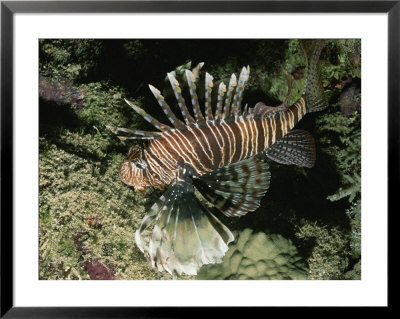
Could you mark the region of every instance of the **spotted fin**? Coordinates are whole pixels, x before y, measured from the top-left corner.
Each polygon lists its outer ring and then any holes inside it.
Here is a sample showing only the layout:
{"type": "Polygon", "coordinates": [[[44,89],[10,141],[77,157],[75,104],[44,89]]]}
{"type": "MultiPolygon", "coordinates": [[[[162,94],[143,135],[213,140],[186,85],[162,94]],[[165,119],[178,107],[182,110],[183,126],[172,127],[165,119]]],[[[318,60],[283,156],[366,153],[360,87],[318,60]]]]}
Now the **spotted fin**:
{"type": "Polygon", "coordinates": [[[269,187],[270,181],[270,177],[269,166],[263,158],[255,156],[250,158],[215,170],[198,178],[193,180],[195,186],[205,198],[219,209],[223,213],[228,216],[241,216],[258,208],[260,204],[260,200],[265,194],[269,187]]]}
{"type": "Polygon", "coordinates": [[[304,130],[292,130],[286,135],[269,148],[266,154],[268,158],[282,164],[291,164],[303,167],[306,167],[310,168],[314,166],[315,161],[316,157],[315,150],[315,143],[313,138],[311,134],[304,130]]]}
{"type": "Polygon", "coordinates": [[[306,107],[308,112],[315,112],[320,111],[324,109],[328,106],[328,100],[324,90],[321,77],[320,70],[319,58],[322,50],[326,44],[325,40],[314,39],[312,40],[307,40],[303,39],[300,43],[307,61],[307,74],[305,90],[306,103],[306,107]]]}
{"type": "Polygon", "coordinates": [[[207,210],[195,196],[191,178],[187,172],[181,170],[176,181],[150,209],[149,213],[144,217],[139,228],[136,232],[135,239],[138,247],[147,257],[151,263],[152,267],[161,271],[165,270],[174,276],[182,274],[196,275],[198,270],[203,264],[220,263],[228,248],[228,243],[233,241],[234,237],[227,227],[222,224],[216,217],[207,210]]]}

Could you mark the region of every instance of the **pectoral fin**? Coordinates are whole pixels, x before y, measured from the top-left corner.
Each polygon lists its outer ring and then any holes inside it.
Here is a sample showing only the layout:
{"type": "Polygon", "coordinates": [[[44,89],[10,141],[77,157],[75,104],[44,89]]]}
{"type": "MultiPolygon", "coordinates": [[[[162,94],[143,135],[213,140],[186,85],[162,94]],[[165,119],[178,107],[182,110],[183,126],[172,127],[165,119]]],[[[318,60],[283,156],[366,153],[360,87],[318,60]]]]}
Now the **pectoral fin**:
{"type": "Polygon", "coordinates": [[[150,261],[153,267],[160,271],[167,270],[171,275],[182,274],[196,275],[200,265],[220,262],[228,249],[228,243],[234,240],[232,233],[212,214],[207,210],[195,196],[191,178],[188,172],[182,169],[176,181],[151,208],[149,213],[143,219],[135,237],[137,245],[150,261]]]}
{"type": "Polygon", "coordinates": [[[195,186],[205,198],[219,209],[223,213],[228,216],[241,216],[258,208],[260,204],[260,200],[265,194],[269,187],[270,177],[269,166],[260,156],[255,156],[250,158],[218,169],[210,173],[204,175],[193,181],[195,186]]]}

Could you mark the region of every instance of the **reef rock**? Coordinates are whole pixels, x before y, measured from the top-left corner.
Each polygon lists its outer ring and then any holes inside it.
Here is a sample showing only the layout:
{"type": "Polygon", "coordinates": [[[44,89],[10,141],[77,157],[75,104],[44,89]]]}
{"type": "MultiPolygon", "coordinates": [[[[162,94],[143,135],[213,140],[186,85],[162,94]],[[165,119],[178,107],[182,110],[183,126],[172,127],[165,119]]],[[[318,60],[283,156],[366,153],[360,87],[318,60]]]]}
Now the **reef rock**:
{"type": "Polygon", "coordinates": [[[253,233],[252,229],[246,229],[240,232],[234,232],[235,237],[235,241],[229,245],[229,249],[226,254],[221,264],[206,265],[201,268],[196,278],[199,280],[252,280],[283,280],[287,279],[296,280],[303,280],[307,278],[307,268],[305,263],[299,255],[297,250],[291,241],[278,234],[253,233]]]}

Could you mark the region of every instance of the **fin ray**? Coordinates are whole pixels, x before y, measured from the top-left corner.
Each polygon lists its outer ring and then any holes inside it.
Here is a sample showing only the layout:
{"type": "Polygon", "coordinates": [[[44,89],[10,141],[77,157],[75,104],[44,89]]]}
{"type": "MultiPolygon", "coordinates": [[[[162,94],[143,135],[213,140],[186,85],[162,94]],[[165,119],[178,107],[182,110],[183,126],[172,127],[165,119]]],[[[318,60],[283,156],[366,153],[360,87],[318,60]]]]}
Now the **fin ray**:
{"type": "Polygon", "coordinates": [[[205,113],[206,119],[207,121],[211,121],[213,120],[212,107],[211,105],[212,101],[211,97],[213,85],[213,77],[208,73],[206,73],[205,82],[205,113]]]}
{"type": "Polygon", "coordinates": [[[126,128],[117,128],[111,131],[116,134],[117,134],[121,132],[129,134],[137,135],[147,137],[154,137],[159,136],[163,133],[160,132],[150,131],[134,130],[126,128]]]}
{"type": "Polygon", "coordinates": [[[218,89],[218,96],[217,105],[215,113],[215,120],[219,120],[222,119],[223,103],[224,96],[226,91],[227,91],[226,86],[223,82],[221,82],[218,89]]]}
{"type": "Polygon", "coordinates": [[[229,83],[224,106],[222,118],[224,119],[230,117],[230,109],[233,92],[236,86],[237,86],[237,82],[236,75],[233,73],[231,76],[229,83]]]}
{"type": "Polygon", "coordinates": [[[181,113],[184,119],[186,124],[188,125],[195,122],[188,110],[184,99],[181,92],[181,87],[180,89],[179,83],[174,76],[172,72],[166,74],[170,82],[171,86],[173,90],[178,103],[178,105],[181,111],[181,113]]]}
{"type": "Polygon", "coordinates": [[[185,73],[187,81],[189,88],[191,99],[193,110],[195,117],[197,123],[202,122],[205,120],[203,114],[201,113],[200,106],[198,101],[198,97],[196,91],[196,89],[195,78],[193,74],[190,70],[186,70],[185,73]]]}
{"type": "Polygon", "coordinates": [[[270,178],[269,165],[259,156],[252,157],[229,165],[218,169],[210,173],[203,175],[197,179],[193,180],[195,186],[203,196],[223,213],[228,216],[239,216],[244,215],[248,212],[259,208],[261,198],[264,196],[269,187],[270,178]]]}
{"type": "Polygon", "coordinates": [[[149,87],[151,91],[157,100],[162,109],[169,120],[174,126],[174,127],[179,129],[180,128],[184,127],[186,125],[181,121],[180,121],[172,111],[170,107],[165,101],[164,97],[163,97],[158,89],[153,86],[149,84],[149,87]]]}
{"type": "Polygon", "coordinates": [[[320,54],[326,43],[326,40],[300,40],[301,47],[306,58],[307,64],[307,75],[305,89],[306,107],[308,112],[315,112],[320,111],[324,109],[328,106],[328,99],[323,86],[321,76],[320,70],[319,59],[320,54]]]}
{"type": "Polygon", "coordinates": [[[171,130],[172,129],[171,127],[160,122],[153,117],[148,114],[141,108],[137,106],[133,103],[125,99],[125,102],[129,105],[140,115],[147,121],[150,123],[155,127],[161,131],[171,130]]]}
{"type": "Polygon", "coordinates": [[[247,68],[243,67],[240,74],[234,97],[233,98],[231,113],[232,116],[236,116],[241,115],[241,103],[243,98],[243,94],[245,85],[249,78],[250,69],[248,65],[247,68]]]}
{"type": "Polygon", "coordinates": [[[221,262],[228,248],[227,244],[233,240],[233,234],[215,216],[208,211],[194,195],[194,188],[189,174],[185,172],[180,172],[176,182],[171,186],[150,209],[149,213],[144,217],[135,235],[135,239],[138,247],[149,259],[152,266],[160,271],[165,270],[174,276],[183,273],[193,275],[197,274],[198,269],[202,264],[221,262]]]}
{"type": "Polygon", "coordinates": [[[281,139],[276,142],[268,149],[266,153],[267,157],[279,163],[289,165],[293,164],[302,167],[306,167],[310,168],[313,167],[316,159],[315,148],[315,143],[313,138],[311,134],[304,130],[297,129],[289,132],[281,139]]]}

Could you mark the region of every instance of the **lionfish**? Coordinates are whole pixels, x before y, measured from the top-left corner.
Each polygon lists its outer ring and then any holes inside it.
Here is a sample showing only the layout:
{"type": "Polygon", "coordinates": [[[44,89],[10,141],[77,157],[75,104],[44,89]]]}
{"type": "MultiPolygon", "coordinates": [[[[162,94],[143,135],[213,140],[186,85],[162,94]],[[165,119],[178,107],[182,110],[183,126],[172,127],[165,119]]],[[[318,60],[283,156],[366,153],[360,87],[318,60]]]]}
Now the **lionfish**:
{"type": "Polygon", "coordinates": [[[173,276],[184,274],[196,275],[198,270],[203,264],[220,263],[234,237],[230,230],[202,204],[195,194],[195,187],[206,200],[228,217],[242,216],[258,208],[270,185],[270,172],[266,158],[284,164],[291,164],[311,168],[315,161],[315,143],[309,132],[294,127],[306,114],[324,109],[328,103],[321,83],[319,71],[319,56],[325,44],[322,40],[303,40],[302,46],[307,62],[307,75],[304,93],[295,104],[289,105],[291,93],[291,78],[287,76],[288,84],[288,96],[281,105],[273,107],[260,102],[252,108],[246,105],[242,111],[242,101],[245,85],[248,80],[250,71],[249,67],[243,67],[238,79],[233,73],[227,86],[222,81],[218,87],[218,97],[212,108],[213,77],[206,72],[205,79],[205,96],[204,115],[201,110],[196,90],[196,76],[191,70],[185,71],[194,117],[190,114],[178,82],[172,72],[167,74],[184,121],[179,120],[158,90],[149,84],[151,90],[173,127],[161,123],[138,106],[125,99],[130,106],[160,132],[151,132],[121,128],[115,130],[133,135],[121,139],[145,139],[149,142],[143,147],[134,146],[120,167],[120,177],[124,183],[134,187],[135,191],[144,193],[147,187],[168,188],[143,219],[135,235],[136,244],[150,262],[152,267],[160,271],[166,270],[173,276]]]}

